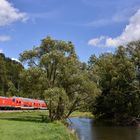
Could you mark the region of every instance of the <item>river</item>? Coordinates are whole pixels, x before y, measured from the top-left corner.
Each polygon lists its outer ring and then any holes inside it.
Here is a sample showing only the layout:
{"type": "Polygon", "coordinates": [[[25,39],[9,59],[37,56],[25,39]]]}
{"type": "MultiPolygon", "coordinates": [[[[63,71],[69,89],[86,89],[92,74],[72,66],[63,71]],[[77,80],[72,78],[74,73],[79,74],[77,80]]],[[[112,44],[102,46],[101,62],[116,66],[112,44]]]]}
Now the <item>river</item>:
{"type": "Polygon", "coordinates": [[[71,128],[75,129],[80,139],[81,140],[140,140],[140,128],[132,127],[121,127],[105,126],[101,126],[94,125],[94,120],[92,119],[85,118],[81,118],[73,117],[75,118],[70,118],[71,126],[71,128]]]}

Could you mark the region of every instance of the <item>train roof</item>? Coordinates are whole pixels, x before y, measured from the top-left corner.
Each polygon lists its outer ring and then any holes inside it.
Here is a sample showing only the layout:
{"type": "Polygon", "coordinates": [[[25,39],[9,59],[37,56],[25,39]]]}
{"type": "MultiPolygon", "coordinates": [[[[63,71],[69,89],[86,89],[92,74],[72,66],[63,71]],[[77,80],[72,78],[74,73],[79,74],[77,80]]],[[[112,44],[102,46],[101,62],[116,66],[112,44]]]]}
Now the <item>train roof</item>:
{"type": "Polygon", "coordinates": [[[0,98],[7,98],[9,97],[0,96],[0,98]]]}
{"type": "Polygon", "coordinates": [[[17,99],[21,99],[25,101],[33,101],[34,99],[27,98],[19,97],[13,96],[15,97],[11,97],[17,99]]]}
{"type": "Polygon", "coordinates": [[[12,98],[16,98],[21,99],[25,101],[33,101],[44,102],[44,100],[33,99],[20,97],[13,96],[12,98]]]}
{"type": "Polygon", "coordinates": [[[20,97],[15,96],[11,97],[0,96],[0,98],[7,99],[11,98],[14,99],[20,99],[27,102],[37,102],[44,103],[44,100],[33,99],[20,97]]]}

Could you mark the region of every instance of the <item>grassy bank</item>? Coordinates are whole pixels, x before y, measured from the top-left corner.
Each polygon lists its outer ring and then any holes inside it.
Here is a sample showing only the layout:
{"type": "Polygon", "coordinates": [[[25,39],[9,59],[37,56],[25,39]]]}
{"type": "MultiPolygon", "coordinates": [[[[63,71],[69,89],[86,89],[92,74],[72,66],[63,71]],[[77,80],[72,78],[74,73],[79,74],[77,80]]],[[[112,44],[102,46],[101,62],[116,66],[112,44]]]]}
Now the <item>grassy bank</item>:
{"type": "Polygon", "coordinates": [[[0,113],[0,140],[76,140],[77,138],[68,130],[66,126],[65,126],[60,122],[46,123],[42,122],[42,116],[47,114],[47,112],[41,112],[35,111],[37,112],[26,112],[8,113],[0,113]]]}
{"type": "Polygon", "coordinates": [[[94,115],[90,112],[83,112],[75,111],[77,112],[73,112],[70,117],[83,117],[90,118],[94,118],[94,115]]]}

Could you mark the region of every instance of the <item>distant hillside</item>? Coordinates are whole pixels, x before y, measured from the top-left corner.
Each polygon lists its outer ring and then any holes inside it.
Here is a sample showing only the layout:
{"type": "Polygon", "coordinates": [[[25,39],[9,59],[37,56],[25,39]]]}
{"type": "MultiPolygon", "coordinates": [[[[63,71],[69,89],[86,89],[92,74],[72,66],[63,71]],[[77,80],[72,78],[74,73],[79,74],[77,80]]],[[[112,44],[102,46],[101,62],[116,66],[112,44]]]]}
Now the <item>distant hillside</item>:
{"type": "Polygon", "coordinates": [[[12,90],[18,90],[19,88],[19,74],[24,67],[23,67],[21,63],[11,59],[11,58],[6,57],[3,53],[0,53],[0,96],[10,96],[11,93],[12,96],[12,92],[11,89],[12,90]],[[11,91],[11,92],[8,92],[10,91],[11,91]]]}

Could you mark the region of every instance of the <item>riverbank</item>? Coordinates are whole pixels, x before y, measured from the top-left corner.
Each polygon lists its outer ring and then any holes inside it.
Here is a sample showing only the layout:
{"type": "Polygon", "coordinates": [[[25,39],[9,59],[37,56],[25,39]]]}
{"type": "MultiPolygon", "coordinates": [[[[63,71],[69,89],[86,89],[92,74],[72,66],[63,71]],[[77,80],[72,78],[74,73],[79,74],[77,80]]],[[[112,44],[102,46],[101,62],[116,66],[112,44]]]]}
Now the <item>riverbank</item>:
{"type": "Polygon", "coordinates": [[[80,117],[89,118],[93,119],[94,117],[94,115],[90,112],[83,112],[75,111],[77,112],[73,112],[70,116],[71,117],[80,117]]]}
{"type": "Polygon", "coordinates": [[[49,114],[45,111],[37,111],[33,112],[16,112],[12,113],[10,112],[4,113],[0,113],[0,132],[1,140],[77,140],[77,138],[64,124],[59,121],[53,122],[43,122],[41,117],[47,114],[49,114]]]}
{"type": "Polygon", "coordinates": [[[94,120],[94,124],[97,125],[113,126],[119,126],[128,127],[126,126],[133,127],[134,126],[135,127],[139,127],[140,129],[140,118],[132,118],[119,120],[113,119],[109,119],[99,118],[95,118],[94,120]]]}
{"type": "Polygon", "coordinates": [[[94,125],[102,125],[104,124],[106,126],[131,126],[140,127],[140,118],[134,118],[127,120],[129,119],[122,120],[119,122],[115,121],[117,120],[105,119],[99,119],[95,118],[95,116],[90,112],[82,112],[77,111],[73,112],[70,116],[70,118],[76,117],[81,118],[85,118],[94,119],[94,125]]]}

